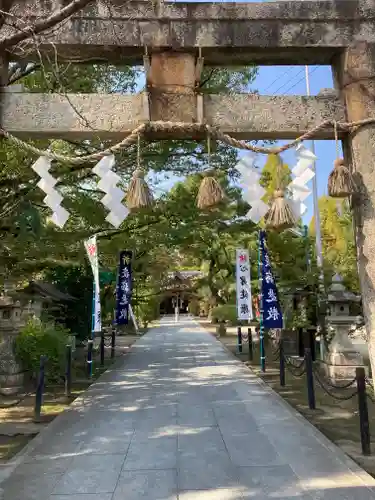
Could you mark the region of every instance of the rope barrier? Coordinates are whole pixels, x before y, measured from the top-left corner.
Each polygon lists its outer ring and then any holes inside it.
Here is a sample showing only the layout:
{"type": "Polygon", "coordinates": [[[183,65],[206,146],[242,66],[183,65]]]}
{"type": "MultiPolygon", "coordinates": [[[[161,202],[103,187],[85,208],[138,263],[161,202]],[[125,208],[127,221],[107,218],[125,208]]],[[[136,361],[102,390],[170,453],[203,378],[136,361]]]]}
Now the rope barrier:
{"type": "MultiPolygon", "coordinates": [[[[353,379],[346,383],[341,385],[341,384],[339,385],[335,384],[327,379],[326,378],[327,385],[333,389],[341,390],[342,389],[346,389],[350,387],[354,384],[356,383],[356,378],[354,375],[353,379]]],[[[317,372],[317,368],[314,367],[314,374],[316,370],[317,372]]]]}
{"type": "Polygon", "coordinates": [[[316,126],[291,142],[282,146],[266,147],[253,145],[241,140],[236,139],[218,130],[217,128],[207,124],[193,124],[181,122],[166,122],[160,121],[146,122],[141,124],[132,131],[128,136],[118,143],[101,151],[89,155],[72,157],[62,155],[48,151],[44,151],[19,139],[2,128],[0,128],[1,135],[16,145],[20,148],[33,153],[39,156],[44,156],[56,161],[78,165],[99,160],[103,157],[107,155],[113,154],[137,142],[138,136],[146,134],[150,132],[184,132],[188,134],[204,133],[235,148],[251,151],[255,153],[267,154],[278,154],[294,147],[305,140],[314,138],[317,132],[328,127],[335,127],[343,131],[347,131],[353,128],[357,129],[360,127],[375,123],[375,118],[370,118],[354,122],[336,122],[333,120],[327,120],[316,126]]]}
{"type": "Polygon", "coordinates": [[[272,355],[273,361],[276,361],[280,359],[280,351],[281,343],[280,340],[277,344],[277,345],[276,349],[272,351],[272,355]]]}
{"type": "Polygon", "coordinates": [[[304,365],[305,361],[303,358],[298,365],[296,365],[290,360],[293,360],[292,356],[284,355],[285,361],[295,368],[298,369],[299,369],[304,365]]]}
{"type": "Polygon", "coordinates": [[[112,343],[111,337],[107,337],[109,341],[110,342],[106,344],[106,337],[104,337],[104,346],[108,348],[109,347],[111,347],[112,343]]]}
{"type": "MultiPolygon", "coordinates": [[[[348,395],[342,396],[338,396],[338,394],[334,394],[328,384],[328,388],[325,384],[327,384],[327,381],[322,379],[321,376],[317,370],[313,366],[313,370],[315,377],[315,378],[320,386],[323,390],[327,394],[337,400],[342,401],[346,401],[351,399],[355,396],[357,395],[357,389],[352,393],[348,395]]],[[[352,381],[351,384],[353,383],[352,381]]]]}
{"type": "Polygon", "coordinates": [[[293,359],[289,356],[284,355],[285,366],[291,375],[296,378],[300,378],[306,373],[306,369],[305,360],[303,359],[300,363],[299,365],[295,365],[289,360],[293,359]],[[300,373],[299,371],[302,367],[302,371],[300,373]]]}

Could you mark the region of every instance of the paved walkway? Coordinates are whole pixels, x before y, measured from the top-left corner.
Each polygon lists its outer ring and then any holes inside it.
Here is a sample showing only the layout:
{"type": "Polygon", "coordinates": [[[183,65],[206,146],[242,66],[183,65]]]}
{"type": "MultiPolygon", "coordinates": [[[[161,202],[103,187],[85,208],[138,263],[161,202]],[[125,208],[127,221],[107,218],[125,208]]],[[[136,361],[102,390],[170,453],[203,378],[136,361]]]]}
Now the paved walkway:
{"type": "Polygon", "coordinates": [[[217,340],[202,330],[193,320],[184,319],[177,325],[171,320],[167,320],[138,341],[131,353],[114,369],[106,373],[87,393],[37,437],[22,462],[2,485],[5,500],[190,500],[296,499],[359,500],[375,499],[375,481],[347,458],[227,352],[217,340]]]}

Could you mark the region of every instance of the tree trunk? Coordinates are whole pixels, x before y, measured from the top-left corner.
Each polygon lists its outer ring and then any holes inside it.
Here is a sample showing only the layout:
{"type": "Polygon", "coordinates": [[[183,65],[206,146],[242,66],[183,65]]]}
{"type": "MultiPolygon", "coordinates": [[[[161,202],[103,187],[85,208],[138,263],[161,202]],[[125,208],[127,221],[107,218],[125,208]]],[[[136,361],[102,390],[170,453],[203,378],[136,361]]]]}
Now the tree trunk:
{"type": "MultiPolygon", "coordinates": [[[[344,151],[347,166],[351,165],[358,188],[358,192],[352,199],[353,204],[359,277],[360,281],[364,316],[366,324],[369,354],[373,374],[375,374],[375,174],[374,170],[375,162],[375,123],[351,130],[344,140],[344,151]]],[[[333,62],[336,84],[339,89],[345,104],[348,122],[361,120],[375,117],[375,46],[360,41],[342,53],[333,62]]]]}

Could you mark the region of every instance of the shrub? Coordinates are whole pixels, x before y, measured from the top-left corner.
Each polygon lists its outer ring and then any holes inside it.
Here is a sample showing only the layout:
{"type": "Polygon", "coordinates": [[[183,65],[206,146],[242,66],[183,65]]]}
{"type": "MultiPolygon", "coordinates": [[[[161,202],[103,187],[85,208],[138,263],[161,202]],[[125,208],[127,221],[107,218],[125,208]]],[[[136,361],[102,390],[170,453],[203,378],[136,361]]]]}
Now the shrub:
{"type": "Polygon", "coordinates": [[[227,322],[233,325],[238,324],[237,317],[237,310],[236,305],[230,304],[224,304],[216,307],[212,309],[211,313],[211,317],[214,322],[227,322]]]}
{"type": "Polygon", "coordinates": [[[31,372],[36,376],[39,370],[40,358],[43,354],[48,358],[46,366],[46,379],[49,381],[58,381],[64,372],[65,352],[65,347],[68,341],[69,331],[62,327],[51,323],[45,324],[36,319],[31,319],[25,326],[16,338],[15,345],[15,352],[24,369],[31,372]]]}
{"type": "Polygon", "coordinates": [[[200,310],[200,305],[198,300],[194,299],[193,299],[189,301],[188,309],[189,307],[189,313],[195,316],[199,316],[200,310]]]}
{"type": "Polygon", "coordinates": [[[153,297],[148,300],[144,302],[140,302],[137,306],[137,314],[143,327],[147,328],[148,324],[153,321],[160,317],[160,302],[157,297],[153,297]]]}

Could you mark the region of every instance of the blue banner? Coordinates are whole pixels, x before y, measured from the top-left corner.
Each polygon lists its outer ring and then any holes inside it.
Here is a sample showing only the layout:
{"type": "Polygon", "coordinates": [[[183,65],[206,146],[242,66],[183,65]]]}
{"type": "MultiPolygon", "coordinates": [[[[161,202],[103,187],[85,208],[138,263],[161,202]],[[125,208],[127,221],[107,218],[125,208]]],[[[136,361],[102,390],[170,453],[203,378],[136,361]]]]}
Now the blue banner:
{"type": "Polygon", "coordinates": [[[129,323],[129,306],[131,302],[132,286],[132,269],[131,265],[132,261],[132,251],[122,251],[120,254],[116,294],[116,310],[115,321],[116,325],[124,325],[129,323]]]}
{"type": "Polygon", "coordinates": [[[269,256],[265,241],[266,239],[266,235],[265,231],[260,231],[260,236],[259,240],[261,259],[261,289],[263,318],[263,327],[269,329],[279,329],[283,328],[283,318],[278,296],[275,280],[273,275],[269,256]]]}

